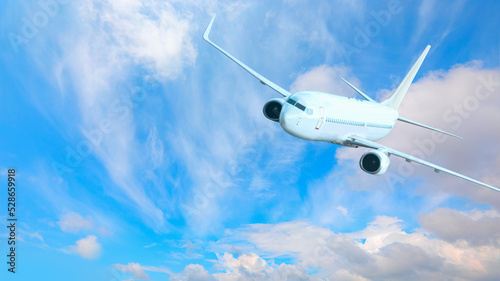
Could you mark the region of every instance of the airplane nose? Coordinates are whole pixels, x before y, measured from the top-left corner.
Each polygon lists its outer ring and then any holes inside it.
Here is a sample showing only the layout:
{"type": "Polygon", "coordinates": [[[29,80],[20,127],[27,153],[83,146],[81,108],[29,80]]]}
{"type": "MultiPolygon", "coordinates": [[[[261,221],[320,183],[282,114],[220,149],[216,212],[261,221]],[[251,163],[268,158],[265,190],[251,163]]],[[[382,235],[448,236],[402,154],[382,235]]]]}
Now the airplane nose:
{"type": "Polygon", "coordinates": [[[293,125],[297,118],[297,114],[292,110],[289,108],[283,108],[280,115],[280,122],[281,126],[285,129],[287,129],[291,128],[291,125],[293,125]]]}
{"type": "Polygon", "coordinates": [[[290,115],[288,111],[284,111],[286,112],[281,112],[280,116],[282,120],[283,123],[286,124],[290,122],[290,115]]]}

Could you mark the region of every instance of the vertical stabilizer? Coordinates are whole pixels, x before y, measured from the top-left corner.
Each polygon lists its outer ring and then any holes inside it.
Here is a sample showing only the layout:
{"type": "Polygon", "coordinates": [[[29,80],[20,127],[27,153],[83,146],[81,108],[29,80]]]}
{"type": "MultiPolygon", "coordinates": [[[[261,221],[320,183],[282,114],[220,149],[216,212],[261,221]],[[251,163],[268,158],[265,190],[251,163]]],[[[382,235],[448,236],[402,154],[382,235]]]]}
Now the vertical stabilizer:
{"type": "Polygon", "coordinates": [[[428,45],[405,77],[401,83],[390,97],[381,103],[381,104],[392,108],[397,110],[400,104],[408,90],[413,80],[428,52],[431,46],[428,45]]]}

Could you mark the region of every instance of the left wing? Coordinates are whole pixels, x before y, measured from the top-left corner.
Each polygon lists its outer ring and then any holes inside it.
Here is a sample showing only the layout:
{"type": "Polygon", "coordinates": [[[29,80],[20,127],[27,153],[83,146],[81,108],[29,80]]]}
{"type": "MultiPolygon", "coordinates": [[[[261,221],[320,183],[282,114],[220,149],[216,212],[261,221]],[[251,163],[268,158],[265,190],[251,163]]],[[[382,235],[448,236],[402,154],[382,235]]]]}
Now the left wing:
{"type": "Polygon", "coordinates": [[[491,189],[500,192],[500,189],[468,177],[447,169],[431,163],[412,156],[398,151],[379,144],[365,139],[357,136],[351,136],[346,141],[347,145],[360,146],[380,150],[399,157],[406,159],[407,162],[414,162],[433,168],[437,172],[444,172],[461,178],[483,186],[491,189]]]}
{"type": "Polygon", "coordinates": [[[269,80],[252,69],[245,64],[234,57],[216,44],[209,39],[209,35],[213,22],[216,16],[214,15],[208,25],[203,35],[203,39],[210,44],[229,58],[259,80],[263,84],[268,86],[276,91],[285,97],[286,97],[292,94],[269,80]]]}

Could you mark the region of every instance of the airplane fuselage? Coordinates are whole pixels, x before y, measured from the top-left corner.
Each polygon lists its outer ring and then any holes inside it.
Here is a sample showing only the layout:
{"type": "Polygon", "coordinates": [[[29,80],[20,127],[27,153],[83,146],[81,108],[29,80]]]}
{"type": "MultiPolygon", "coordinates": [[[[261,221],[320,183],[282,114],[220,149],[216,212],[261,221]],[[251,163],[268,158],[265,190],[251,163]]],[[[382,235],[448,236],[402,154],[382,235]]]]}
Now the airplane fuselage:
{"type": "Polygon", "coordinates": [[[293,94],[286,98],[282,108],[279,120],[280,124],[285,131],[291,135],[305,140],[322,141],[343,145],[348,137],[355,135],[373,141],[379,140],[389,134],[393,128],[398,118],[398,112],[394,109],[382,105],[378,103],[335,95],[314,91],[301,91],[293,94]]]}
{"type": "Polygon", "coordinates": [[[264,85],[268,86],[283,96],[283,98],[275,98],[268,101],[263,108],[263,115],[270,120],[279,122],[282,128],[291,135],[305,140],[316,141],[322,141],[352,147],[363,147],[373,149],[364,153],[360,159],[360,168],[365,172],[376,175],[385,174],[390,164],[389,156],[393,155],[404,159],[409,162],[415,162],[432,168],[437,172],[444,172],[500,192],[499,188],[490,185],[410,155],[374,142],[390,134],[397,120],[435,131],[458,138],[459,136],[413,121],[399,116],[397,110],[402,100],[406,94],[417,72],[430,49],[428,45],[399,85],[387,99],[379,103],[344,79],[341,79],[366,100],[361,100],[314,91],[302,91],[293,94],[261,75],[210,40],[209,35],[215,16],[214,14],[203,35],[203,39],[259,80],[264,85]]]}

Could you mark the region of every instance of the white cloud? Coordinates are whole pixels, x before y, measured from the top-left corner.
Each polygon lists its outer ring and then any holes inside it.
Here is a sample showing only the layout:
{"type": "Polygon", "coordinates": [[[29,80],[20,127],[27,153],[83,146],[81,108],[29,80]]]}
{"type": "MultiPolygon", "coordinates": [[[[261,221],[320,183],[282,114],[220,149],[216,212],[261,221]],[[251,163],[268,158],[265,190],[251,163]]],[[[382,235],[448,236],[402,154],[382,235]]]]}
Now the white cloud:
{"type": "Polygon", "coordinates": [[[439,11],[436,7],[436,0],[423,0],[418,10],[419,20],[417,26],[417,30],[414,35],[415,35],[418,39],[421,35],[431,23],[435,15],[439,14],[438,11],[439,11]]]}
{"type": "Polygon", "coordinates": [[[432,0],[423,0],[418,8],[418,21],[415,28],[415,32],[412,33],[412,41],[414,44],[418,43],[420,44],[424,39],[429,40],[428,35],[441,34],[441,37],[433,40],[433,46],[435,47],[439,46],[445,37],[453,30],[455,22],[459,20],[465,6],[465,0],[456,1],[456,3],[451,7],[440,1],[432,0]],[[440,21],[441,18],[439,13],[443,8],[447,8],[447,21],[440,21]],[[429,32],[429,28],[433,30],[433,32],[429,32]],[[424,38],[421,37],[425,34],[424,38]]]}
{"type": "Polygon", "coordinates": [[[344,216],[347,216],[348,214],[348,210],[344,207],[340,205],[335,208],[340,211],[344,216]]]}
{"type": "Polygon", "coordinates": [[[57,223],[62,231],[67,232],[73,233],[77,233],[83,230],[89,230],[93,228],[93,221],[91,217],[87,216],[86,220],[78,213],[74,212],[70,212],[59,218],[61,219],[57,222],[57,223]]]}
{"type": "Polygon", "coordinates": [[[138,263],[132,262],[125,265],[119,264],[115,264],[113,265],[115,269],[124,273],[128,273],[134,275],[134,280],[149,280],[149,275],[145,272],[147,271],[154,272],[158,272],[167,274],[172,275],[172,272],[168,269],[164,267],[148,266],[143,266],[138,263]]]}
{"type": "Polygon", "coordinates": [[[77,241],[75,246],[69,246],[68,249],[70,250],[64,250],[65,252],[70,253],[78,254],[80,256],[86,259],[95,259],[99,257],[101,253],[101,248],[102,248],[101,244],[97,241],[97,237],[92,235],[89,235],[85,238],[83,238],[77,241]]]}
{"type": "Polygon", "coordinates": [[[194,264],[190,264],[185,267],[183,271],[179,274],[175,274],[170,277],[170,280],[177,281],[215,281],[216,279],[212,276],[209,273],[202,265],[194,264]]]}
{"type": "MultiPolygon", "coordinates": [[[[474,61],[464,65],[457,65],[446,71],[442,70],[430,72],[413,84],[401,105],[399,111],[402,116],[424,124],[446,130],[465,138],[460,140],[434,133],[428,130],[405,124],[398,123],[391,133],[380,142],[391,147],[418,157],[422,157],[429,161],[479,180],[498,186],[500,182],[497,172],[500,168],[500,131],[492,130],[488,124],[493,120],[500,120],[500,101],[497,97],[500,93],[498,78],[499,74],[498,69],[483,69],[480,62],[474,61]]],[[[394,161],[389,170],[406,178],[405,174],[397,171],[402,170],[409,171],[410,177],[416,176],[428,179],[422,186],[427,194],[435,194],[443,191],[449,193],[462,195],[477,201],[500,207],[497,193],[488,189],[458,178],[444,174],[435,174],[427,168],[401,161],[394,161]]]]}
{"type": "MultiPolygon", "coordinates": [[[[81,139],[86,140],[87,132],[96,132],[101,135],[100,141],[91,146],[91,151],[106,169],[111,179],[111,184],[106,184],[105,191],[123,203],[137,209],[137,214],[150,226],[161,232],[168,231],[169,226],[158,200],[165,200],[164,185],[158,180],[153,188],[146,189],[137,173],[138,167],[146,162],[138,151],[146,151],[152,158],[153,169],[163,164],[163,142],[157,131],[155,126],[151,126],[149,138],[145,143],[137,138],[136,115],[135,108],[137,104],[129,104],[124,97],[134,91],[127,82],[135,79],[164,81],[179,78],[185,68],[194,64],[197,54],[191,39],[193,29],[192,14],[188,12],[180,12],[171,2],[142,0],[115,1],[109,0],[80,1],[76,7],[74,16],[79,19],[78,24],[62,35],[59,41],[62,57],[59,61],[48,63],[55,66],[55,74],[63,91],[75,96],[80,115],[75,117],[82,132],[81,139]],[[117,102],[126,110],[121,119],[112,111],[117,102]],[[111,122],[113,133],[99,131],[102,122],[111,122]]],[[[69,145],[75,147],[77,142],[69,145]]]]}
{"type": "MultiPolygon", "coordinates": [[[[179,215],[180,202],[195,207],[199,206],[193,198],[211,179],[210,174],[225,171],[228,162],[234,160],[240,145],[253,142],[252,135],[257,135],[263,128],[247,120],[263,123],[261,108],[265,101],[262,95],[255,95],[252,87],[245,87],[247,83],[256,86],[256,82],[243,71],[239,75],[244,78],[243,90],[251,93],[232,94],[233,88],[226,87],[228,77],[223,74],[210,79],[219,82],[217,89],[202,79],[195,79],[180,92],[163,91],[164,96],[150,95],[139,105],[155,107],[158,112],[127,106],[126,121],[112,120],[113,132],[108,134],[103,133],[102,141],[92,151],[105,168],[111,179],[111,183],[104,186],[105,191],[121,203],[137,209],[137,213],[146,225],[159,232],[167,232],[171,227],[167,221],[171,214],[179,215]],[[180,182],[169,167],[172,162],[179,166],[184,165],[192,172],[187,176],[190,180],[180,182]],[[152,114],[167,112],[174,118],[160,119],[152,114]],[[148,140],[141,139],[143,127],[148,140]],[[226,92],[227,96],[213,93],[226,92]],[[165,187],[171,183],[175,188],[165,187]],[[141,172],[146,169],[146,178],[141,172]],[[241,95],[247,98],[242,102],[241,95]]],[[[76,89],[82,132],[96,130],[103,121],[115,115],[112,105],[129,92],[129,81],[136,81],[140,75],[163,82],[183,78],[183,71],[195,63],[197,56],[193,38],[200,39],[198,20],[204,27],[209,19],[196,16],[192,13],[205,14],[206,10],[226,9],[232,12],[239,12],[248,8],[248,4],[231,2],[134,0],[124,1],[94,0],[82,3],[77,10],[81,25],[70,34],[72,39],[76,33],[80,35],[74,40],[60,39],[64,56],[56,65],[56,75],[63,88],[76,89]]],[[[229,212],[220,212],[217,198],[210,201],[204,209],[200,218],[187,218],[188,224],[200,232],[219,227],[220,223],[229,212]]],[[[206,74],[206,69],[201,70],[201,66],[191,73],[195,78],[206,74]]],[[[242,22],[239,18],[230,18],[229,22],[242,22]]],[[[203,44],[204,49],[212,50],[210,46],[203,44]]]]}
{"type": "Polygon", "coordinates": [[[176,78],[185,66],[193,64],[197,55],[190,38],[191,26],[191,15],[178,12],[171,3],[163,1],[146,1],[140,0],[118,1],[95,0],[87,2],[79,8],[80,14],[90,27],[88,31],[93,38],[102,41],[94,42],[90,46],[102,47],[98,44],[106,44],[108,49],[90,51],[102,52],[120,56],[124,63],[130,62],[139,64],[154,72],[158,77],[166,79],[176,78]]]}
{"type": "Polygon", "coordinates": [[[358,79],[352,75],[350,69],[344,66],[333,66],[321,65],[313,68],[304,73],[300,74],[293,83],[290,88],[292,93],[304,90],[310,90],[319,91],[345,96],[353,96],[357,93],[344,83],[340,78],[344,78],[352,84],[359,88],[360,83],[358,79]]]}
{"type": "MultiPolygon", "coordinates": [[[[404,231],[403,221],[393,217],[379,216],[364,229],[356,232],[341,234],[301,221],[273,224],[258,224],[230,232],[230,236],[216,243],[213,249],[227,251],[227,243],[235,249],[240,248],[253,254],[240,254],[238,259],[227,253],[218,256],[217,265],[226,270],[225,274],[213,274],[221,280],[236,280],[230,278],[234,272],[239,276],[250,276],[263,280],[275,280],[268,277],[273,275],[281,265],[271,265],[263,258],[292,257],[293,272],[300,273],[309,268],[315,268],[318,272],[310,276],[304,275],[303,278],[316,278],[348,280],[439,280],[447,279],[464,280],[493,280],[499,276],[497,242],[488,239],[481,244],[476,243],[477,237],[463,237],[459,240],[449,241],[434,237],[435,231],[416,229],[412,232],[404,231]],[[221,275],[229,279],[220,279],[221,275]]],[[[483,234],[495,237],[496,229],[482,227],[483,221],[471,221],[469,227],[478,227],[486,232],[483,234]]],[[[492,215],[490,211],[474,211],[475,216],[486,218],[492,215]]],[[[448,226],[452,228],[460,227],[460,222],[455,220],[448,226]]]]}
{"type": "Polygon", "coordinates": [[[25,243],[30,243],[39,247],[43,247],[44,248],[49,246],[45,243],[43,236],[37,231],[33,232],[31,232],[22,228],[21,227],[18,231],[19,235],[18,235],[17,239],[25,243]]]}
{"type": "Polygon", "coordinates": [[[268,262],[260,257],[256,254],[243,254],[236,258],[231,254],[225,252],[223,256],[218,256],[217,268],[225,269],[226,272],[213,274],[218,280],[223,281],[238,280],[242,281],[259,280],[312,280],[310,276],[309,277],[302,266],[283,264],[277,265],[268,262]]]}
{"type": "Polygon", "coordinates": [[[477,210],[469,212],[463,212],[450,209],[441,208],[433,211],[422,216],[419,221],[423,228],[437,236],[449,242],[455,242],[460,240],[464,240],[474,246],[493,245],[500,246],[500,231],[497,231],[500,224],[500,213],[492,210],[486,212],[482,212],[477,210]]]}
{"type": "Polygon", "coordinates": [[[241,254],[238,258],[229,253],[225,253],[219,256],[214,267],[218,270],[225,271],[211,274],[201,265],[197,264],[189,264],[181,273],[171,276],[170,280],[187,281],[233,281],[270,280],[317,280],[309,276],[302,266],[283,264],[277,265],[272,262],[268,262],[256,254],[252,253],[248,254],[241,254]]]}
{"type": "Polygon", "coordinates": [[[149,278],[148,274],[144,271],[143,267],[138,263],[130,263],[126,265],[116,264],[114,265],[115,269],[116,269],[123,272],[132,274],[134,275],[134,279],[139,280],[148,280],[149,278]]]}
{"type": "Polygon", "coordinates": [[[144,248],[148,248],[153,247],[158,245],[159,244],[155,242],[148,245],[145,245],[144,248]]]}
{"type": "Polygon", "coordinates": [[[372,253],[379,251],[382,247],[386,245],[386,240],[390,235],[399,234],[405,234],[401,229],[401,224],[399,224],[403,221],[396,218],[384,216],[377,216],[374,221],[369,224],[368,227],[357,233],[347,235],[354,239],[366,239],[362,246],[367,252],[372,253]]]}
{"type": "Polygon", "coordinates": [[[162,141],[160,137],[159,139],[158,132],[156,126],[153,126],[149,133],[147,141],[149,148],[148,146],[149,157],[151,160],[155,168],[159,167],[162,164],[164,156],[164,146],[162,141]]]}

